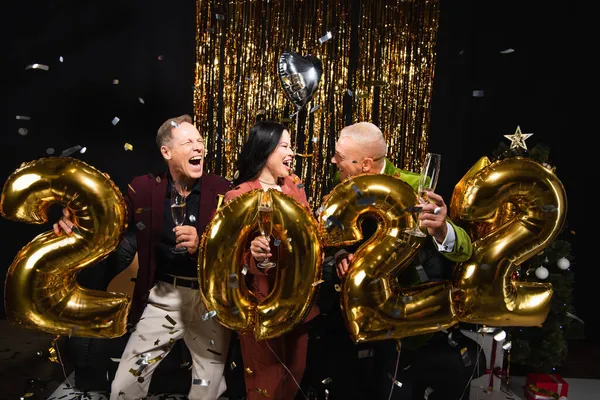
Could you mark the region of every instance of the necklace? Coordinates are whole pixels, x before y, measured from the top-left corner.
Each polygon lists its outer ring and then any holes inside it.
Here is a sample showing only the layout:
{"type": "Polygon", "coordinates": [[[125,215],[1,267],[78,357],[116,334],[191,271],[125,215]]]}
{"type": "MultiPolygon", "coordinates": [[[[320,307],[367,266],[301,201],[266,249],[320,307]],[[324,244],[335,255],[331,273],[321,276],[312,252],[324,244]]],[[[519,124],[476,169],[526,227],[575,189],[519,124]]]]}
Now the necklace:
{"type": "Polygon", "coordinates": [[[267,185],[274,186],[278,186],[278,184],[276,183],[272,183],[264,181],[260,179],[258,179],[258,181],[267,185]]]}

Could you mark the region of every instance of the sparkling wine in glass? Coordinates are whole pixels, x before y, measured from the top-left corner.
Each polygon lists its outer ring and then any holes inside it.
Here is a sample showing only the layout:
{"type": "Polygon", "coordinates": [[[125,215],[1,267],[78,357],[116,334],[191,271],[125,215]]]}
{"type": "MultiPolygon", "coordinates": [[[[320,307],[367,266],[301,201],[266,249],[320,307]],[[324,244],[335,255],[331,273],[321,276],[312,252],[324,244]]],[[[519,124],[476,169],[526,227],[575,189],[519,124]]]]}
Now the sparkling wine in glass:
{"type": "MultiPolygon", "coordinates": [[[[176,226],[183,226],[186,216],[186,196],[185,194],[186,188],[184,184],[180,182],[174,181],[171,186],[171,214],[174,222],[176,226]]],[[[187,252],[187,247],[174,247],[170,249],[173,253],[180,254],[187,252]]]]}
{"type": "MultiPolygon", "coordinates": [[[[269,194],[266,192],[261,196],[260,196],[258,208],[258,225],[261,236],[265,237],[269,242],[272,231],[272,219],[273,215],[272,200],[269,194]]],[[[276,266],[276,264],[267,258],[260,263],[256,265],[264,270],[272,268],[276,266]]]]}
{"type": "MultiPolygon", "coordinates": [[[[428,193],[435,190],[440,172],[441,162],[441,155],[434,153],[427,153],[421,169],[418,191],[418,199],[420,204],[424,204],[428,203],[428,193]]],[[[419,227],[418,219],[419,213],[421,209],[418,206],[418,211],[414,212],[417,223],[413,228],[406,229],[405,232],[417,237],[425,237],[426,235],[419,227]]]]}

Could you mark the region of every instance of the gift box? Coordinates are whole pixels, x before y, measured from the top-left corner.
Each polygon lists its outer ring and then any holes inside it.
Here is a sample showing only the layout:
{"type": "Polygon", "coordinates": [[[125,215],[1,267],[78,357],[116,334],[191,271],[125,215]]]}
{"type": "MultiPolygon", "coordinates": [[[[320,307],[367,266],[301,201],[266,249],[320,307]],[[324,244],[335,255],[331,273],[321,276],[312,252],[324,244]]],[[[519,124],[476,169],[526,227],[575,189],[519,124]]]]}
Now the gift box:
{"type": "Polygon", "coordinates": [[[528,374],[526,381],[525,390],[526,400],[568,400],[568,384],[559,374],[528,374]]]}

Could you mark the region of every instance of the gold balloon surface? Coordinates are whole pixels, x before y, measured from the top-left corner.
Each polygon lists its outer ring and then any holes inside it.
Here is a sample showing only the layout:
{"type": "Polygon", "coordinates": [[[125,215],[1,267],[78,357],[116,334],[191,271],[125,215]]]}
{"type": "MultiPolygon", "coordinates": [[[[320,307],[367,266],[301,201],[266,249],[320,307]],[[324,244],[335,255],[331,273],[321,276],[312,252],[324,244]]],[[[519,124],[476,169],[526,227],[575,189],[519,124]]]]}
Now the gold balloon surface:
{"type": "Polygon", "coordinates": [[[85,289],[76,282],[76,275],[82,269],[100,261],[115,249],[126,226],[127,210],[123,196],[108,176],[89,165],[76,159],[66,157],[62,158],[44,158],[24,164],[8,177],[3,188],[0,206],[1,215],[8,219],[33,224],[47,223],[47,211],[50,206],[57,203],[67,208],[77,229],[73,234],[57,236],[52,230],[39,235],[18,252],[7,273],[5,289],[6,317],[18,326],[40,330],[54,334],[87,337],[117,337],[126,333],[126,323],[129,306],[129,298],[121,294],[85,289]]]}
{"type": "Polygon", "coordinates": [[[567,201],[564,187],[555,174],[537,162],[521,157],[516,157],[495,162],[483,168],[466,181],[463,187],[455,190],[453,209],[458,223],[488,223],[487,233],[473,241],[473,257],[468,261],[455,266],[453,300],[456,313],[461,321],[496,326],[536,326],[544,322],[548,313],[553,290],[550,283],[524,282],[513,280],[513,273],[518,265],[545,249],[557,236],[564,222],[567,210],[567,201]],[[504,211],[509,203],[512,208],[512,216],[504,211]]]}
{"type": "Polygon", "coordinates": [[[425,239],[405,234],[404,229],[412,227],[417,223],[405,209],[417,203],[417,196],[411,186],[396,177],[379,174],[375,175],[362,175],[342,181],[324,200],[319,217],[320,227],[326,246],[339,246],[351,244],[363,240],[360,221],[366,216],[376,217],[378,224],[377,232],[358,249],[342,288],[341,304],[351,336],[356,343],[392,338],[400,338],[438,331],[440,326],[448,327],[456,323],[450,301],[450,282],[444,281],[409,287],[400,287],[395,277],[410,264],[425,239]]]}
{"type": "Polygon", "coordinates": [[[208,310],[216,310],[216,320],[228,328],[238,331],[252,329],[257,340],[274,338],[289,332],[305,318],[312,305],[316,290],[314,283],[321,279],[322,247],[316,220],[305,207],[291,197],[276,190],[268,190],[273,200],[273,237],[279,241],[280,255],[272,291],[260,304],[246,285],[244,271],[244,254],[249,251],[249,244],[258,230],[257,207],[259,196],[263,196],[264,190],[254,190],[241,195],[219,208],[201,238],[198,261],[198,274],[203,301],[208,310]]]}
{"type": "MultiPolygon", "coordinates": [[[[493,216],[485,220],[469,221],[461,221],[461,226],[468,234],[473,241],[484,236],[511,219],[515,216],[515,208],[512,203],[508,202],[501,206],[493,216]]],[[[460,182],[456,185],[452,196],[449,215],[453,221],[460,221],[460,213],[459,206],[461,197],[465,192],[470,179],[478,172],[492,164],[488,157],[484,156],[477,161],[462,178],[460,182]]]]}

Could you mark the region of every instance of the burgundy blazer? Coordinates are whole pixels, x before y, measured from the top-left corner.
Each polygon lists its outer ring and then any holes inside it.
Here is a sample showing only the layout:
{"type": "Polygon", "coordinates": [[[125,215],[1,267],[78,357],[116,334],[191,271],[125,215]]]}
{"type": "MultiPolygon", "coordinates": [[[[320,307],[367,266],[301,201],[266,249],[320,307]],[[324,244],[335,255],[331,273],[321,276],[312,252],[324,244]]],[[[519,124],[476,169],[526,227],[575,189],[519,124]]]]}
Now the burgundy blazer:
{"type": "MultiPolygon", "coordinates": [[[[256,266],[256,260],[252,257],[249,248],[244,257],[249,266],[248,272],[251,276],[251,284],[253,291],[260,302],[271,292],[276,267],[264,272],[256,266]]],[[[284,178],[280,183],[281,188],[283,193],[292,197],[310,210],[304,189],[297,187],[301,180],[295,175],[284,178]]],[[[245,182],[226,193],[224,200],[225,204],[237,196],[255,189],[262,189],[262,186],[256,178],[255,180],[245,182]]],[[[319,314],[318,304],[314,303],[303,321],[308,322],[319,314]]]]}
{"type": "MultiPolygon", "coordinates": [[[[133,294],[131,308],[129,314],[129,322],[135,324],[141,316],[146,304],[150,290],[155,283],[156,261],[155,251],[163,229],[165,197],[169,179],[166,171],[157,177],[150,174],[135,177],[129,185],[126,200],[128,211],[128,223],[136,229],[138,259],[139,267],[133,294]]],[[[204,173],[201,178],[201,187],[198,218],[195,224],[200,237],[213,216],[218,204],[218,195],[224,195],[231,187],[230,182],[219,176],[204,173]]]]}

